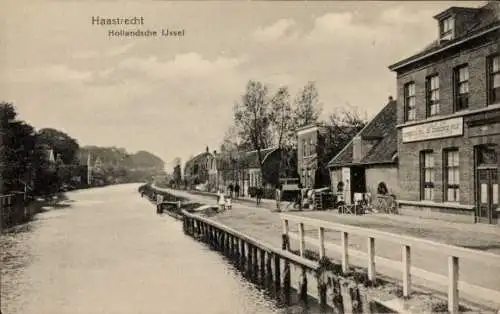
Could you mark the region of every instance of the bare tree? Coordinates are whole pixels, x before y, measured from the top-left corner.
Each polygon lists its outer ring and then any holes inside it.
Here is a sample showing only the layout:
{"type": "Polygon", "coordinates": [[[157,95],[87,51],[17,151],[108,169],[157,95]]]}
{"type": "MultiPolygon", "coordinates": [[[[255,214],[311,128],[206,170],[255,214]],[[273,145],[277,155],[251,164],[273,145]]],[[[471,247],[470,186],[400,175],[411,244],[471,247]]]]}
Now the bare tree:
{"type": "Polygon", "coordinates": [[[280,87],[271,99],[270,116],[270,123],[275,143],[279,149],[280,159],[278,172],[279,176],[283,176],[284,160],[284,151],[292,146],[294,137],[294,133],[292,119],[293,114],[290,102],[290,95],[287,87],[280,87]]]}
{"type": "Polygon", "coordinates": [[[302,127],[317,122],[322,111],[322,105],[319,101],[319,95],[315,83],[311,81],[307,83],[301,91],[300,91],[295,99],[294,106],[294,124],[295,128],[302,127]]]}
{"type": "Polygon", "coordinates": [[[242,97],[241,103],[235,104],[234,111],[234,117],[235,125],[238,131],[239,136],[244,144],[246,143],[250,144],[253,149],[257,151],[260,168],[262,169],[262,163],[263,157],[261,151],[269,146],[271,138],[270,133],[269,105],[268,96],[268,89],[264,84],[254,81],[249,81],[247,85],[245,94],[242,97]]]}

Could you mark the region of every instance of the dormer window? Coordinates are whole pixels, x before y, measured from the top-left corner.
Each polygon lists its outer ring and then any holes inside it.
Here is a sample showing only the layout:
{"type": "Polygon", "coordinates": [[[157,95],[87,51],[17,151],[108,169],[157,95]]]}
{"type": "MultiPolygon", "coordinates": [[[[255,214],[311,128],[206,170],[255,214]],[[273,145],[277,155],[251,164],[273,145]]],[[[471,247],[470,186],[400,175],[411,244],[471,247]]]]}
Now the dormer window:
{"type": "Polygon", "coordinates": [[[443,19],[442,19],[440,23],[440,39],[444,40],[449,39],[447,40],[452,39],[453,35],[454,24],[454,20],[453,17],[448,17],[443,19]]]}

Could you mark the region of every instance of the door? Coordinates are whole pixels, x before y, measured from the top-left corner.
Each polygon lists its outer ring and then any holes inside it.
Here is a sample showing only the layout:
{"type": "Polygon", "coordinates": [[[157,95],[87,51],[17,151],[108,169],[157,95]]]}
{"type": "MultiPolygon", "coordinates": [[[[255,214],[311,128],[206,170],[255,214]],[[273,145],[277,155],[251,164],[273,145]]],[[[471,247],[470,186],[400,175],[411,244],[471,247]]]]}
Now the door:
{"type": "Polygon", "coordinates": [[[496,168],[492,168],[488,169],[478,169],[477,177],[478,179],[477,192],[478,190],[478,197],[477,222],[484,223],[493,224],[497,224],[497,210],[499,207],[499,196],[498,171],[496,168]]]}

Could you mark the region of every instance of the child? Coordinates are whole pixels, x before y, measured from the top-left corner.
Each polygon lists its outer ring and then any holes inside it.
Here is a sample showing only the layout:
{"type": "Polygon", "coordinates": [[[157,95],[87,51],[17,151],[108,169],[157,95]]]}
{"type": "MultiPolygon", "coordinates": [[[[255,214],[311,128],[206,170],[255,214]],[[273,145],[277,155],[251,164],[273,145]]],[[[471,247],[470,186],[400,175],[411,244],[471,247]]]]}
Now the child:
{"type": "Polygon", "coordinates": [[[225,208],[229,210],[231,210],[232,206],[231,199],[231,195],[230,195],[226,197],[225,202],[225,208]]]}

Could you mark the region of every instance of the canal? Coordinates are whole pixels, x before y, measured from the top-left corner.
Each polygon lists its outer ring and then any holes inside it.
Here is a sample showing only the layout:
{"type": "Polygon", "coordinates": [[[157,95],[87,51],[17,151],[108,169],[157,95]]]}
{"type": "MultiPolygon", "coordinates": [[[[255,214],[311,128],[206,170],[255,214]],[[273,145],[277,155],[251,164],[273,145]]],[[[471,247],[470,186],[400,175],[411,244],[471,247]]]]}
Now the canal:
{"type": "Polygon", "coordinates": [[[234,267],[221,256],[204,245],[183,234],[181,223],[168,216],[157,216],[153,206],[137,194],[138,185],[121,185],[95,189],[70,192],[64,205],[38,214],[35,220],[1,236],[0,242],[3,266],[2,271],[2,313],[10,314],[115,313],[173,313],[177,314],[200,313],[226,314],[235,313],[283,313],[291,311],[281,309],[263,292],[245,280],[234,267]]]}

